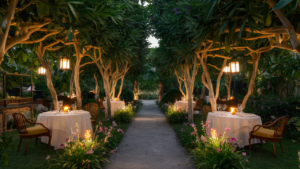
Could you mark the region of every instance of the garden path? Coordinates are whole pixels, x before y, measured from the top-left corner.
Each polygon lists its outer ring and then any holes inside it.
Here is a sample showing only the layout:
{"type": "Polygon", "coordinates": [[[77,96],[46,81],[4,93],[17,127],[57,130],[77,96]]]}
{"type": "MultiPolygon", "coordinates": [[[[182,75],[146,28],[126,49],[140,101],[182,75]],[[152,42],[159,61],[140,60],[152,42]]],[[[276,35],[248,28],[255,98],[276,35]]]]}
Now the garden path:
{"type": "Polygon", "coordinates": [[[155,103],[155,100],[148,100],[150,101],[143,100],[143,106],[130,126],[126,132],[122,140],[117,149],[117,153],[112,155],[108,160],[112,163],[106,165],[104,169],[186,169],[195,168],[192,160],[187,157],[188,154],[180,144],[175,132],[172,127],[168,124],[165,116],[159,108],[155,103]]]}

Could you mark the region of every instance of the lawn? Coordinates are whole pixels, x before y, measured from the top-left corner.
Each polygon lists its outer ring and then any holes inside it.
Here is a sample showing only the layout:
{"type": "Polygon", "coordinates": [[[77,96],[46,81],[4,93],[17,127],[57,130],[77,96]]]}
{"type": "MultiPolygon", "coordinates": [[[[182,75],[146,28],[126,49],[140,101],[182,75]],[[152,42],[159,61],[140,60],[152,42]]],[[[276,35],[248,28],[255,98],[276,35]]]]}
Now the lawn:
{"type": "MultiPolygon", "coordinates": [[[[57,156],[57,154],[53,147],[52,146],[48,152],[47,144],[43,143],[38,138],[38,143],[36,147],[35,144],[35,139],[30,139],[28,144],[27,155],[24,155],[25,148],[26,144],[26,140],[23,140],[21,147],[19,152],[17,152],[17,148],[19,143],[19,139],[18,132],[15,130],[11,132],[8,132],[8,136],[13,136],[13,145],[15,146],[15,150],[13,151],[7,151],[9,163],[9,165],[5,167],[3,163],[0,164],[0,168],[3,169],[38,169],[47,168],[49,167],[48,160],[46,160],[46,158],[49,154],[52,158],[57,156]]],[[[106,126],[111,126],[111,121],[105,121],[104,113],[99,110],[98,115],[98,121],[102,121],[103,125],[106,126]]],[[[125,133],[130,123],[125,123],[123,124],[118,124],[118,128],[121,128],[125,133]]],[[[122,137],[118,137],[115,142],[116,144],[110,146],[115,147],[119,144],[120,140],[121,142],[122,137]]],[[[30,127],[29,124],[28,127],[30,127]]]]}
{"type": "MultiPolygon", "coordinates": [[[[270,169],[268,168],[277,169],[294,169],[299,168],[298,163],[298,150],[300,150],[300,146],[294,143],[289,139],[285,138],[283,138],[283,143],[284,153],[283,155],[279,144],[280,143],[275,143],[277,157],[276,159],[273,155],[273,150],[272,143],[268,142],[266,142],[261,148],[261,144],[256,144],[252,145],[252,150],[250,151],[248,146],[245,147],[246,152],[250,152],[251,154],[249,159],[249,163],[248,167],[252,169],[270,169]]],[[[202,119],[202,115],[194,115],[194,123],[197,125],[197,129],[200,136],[203,133],[201,123],[202,119]]],[[[182,124],[172,124],[172,125],[176,132],[180,132],[180,131],[183,126],[182,124]]]]}

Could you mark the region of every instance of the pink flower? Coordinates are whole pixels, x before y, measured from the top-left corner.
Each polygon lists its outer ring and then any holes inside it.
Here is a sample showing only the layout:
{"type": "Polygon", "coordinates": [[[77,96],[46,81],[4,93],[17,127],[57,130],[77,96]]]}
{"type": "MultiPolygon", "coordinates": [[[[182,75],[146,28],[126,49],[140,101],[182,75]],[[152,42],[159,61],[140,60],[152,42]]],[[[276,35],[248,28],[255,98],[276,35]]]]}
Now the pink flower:
{"type": "Polygon", "coordinates": [[[237,141],[236,138],[231,138],[232,143],[233,142],[236,142],[237,141]]]}
{"type": "Polygon", "coordinates": [[[77,133],[75,132],[70,133],[75,136],[77,133]]]}
{"type": "Polygon", "coordinates": [[[211,123],[211,121],[209,120],[207,120],[206,123],[211,123]]]}
{"type": "Polygon", "coordinates": [[[191,123],[190,125],[191,127],[195,127],[197,126],[193,123],[191,123]]]}
{"type": "Polygon", "coordinates": [[[49,154],[46,158],[47,160],[51,158],[50,157],[49,154]]]}
{"type": "Polygon", "coordinates": [[[111,153],[115,153],[117,151],[117,147],[115,150],[111,150],[110,154],[111,153]]]}
{"type": "Polygon", "coordinates": [[[225,142],[225,141],[224,139],[221,144],[222,146],[225,142]]]}
{"type": "Polygon", "coordinates": [[[123,135],[124,133],[124,131],[123,130],[119,128],[118,130],[117,128],[117,132],[122,132],[123,135]]]}
{"type": "Polygon", "coordinates": [[[99,120],[99,124],[102,125],[102,122],[100,121],[99,120]]]}
{"type": "Polygon", "coordinates": [[[54,150],[58,150],[60,148],[56,146],[55,145],[54,150]]]}
{"type": "Polygon", "coordinates": [[[242,155],[245,156],[246,156],[246,152],[242,152],[242,155]]]}
{"type": "Polygon", "coordinates": [[[61,144],[60,147],[62,149],[65,147],[64,144],[61,144]]]}
{"type": "Polygon", "coordinates": [[[93,150],[91,149],[87,151],[86,154],[93,154],[93,150]]]}
{"type": "Polygon", "coordinates": [[[104,152],[102,152],[102,154],[107,154],[104,152]]]}
{"type": "Polygon", "coordinates": [[[201,136],[201,140],[204,142],[207,142],[206,136],[205,138],[202,134],[201,136]]]}
{"type": "Polygon", "coordinates": [[[186,117],[185,115],[185,119],[188,119],[187,115],[186,117]]]}
{"type": "Polygon", "coordinates": [[[216,152],[217,150],[217,154],[218,153],[221,151],[217,146],[216,152]]]}
{"type": "Polygon", "coordinates": [[[70,139],[68,138],[64,141],[69,142],[70,142],[70,139]]]}
{"type": "Polygon", "coordinates": [[[103,131],[103,127],[101,125],[98,132],[99,133],[103,131]]]}
{"type": "Polygon", "coordinates": [[[191,133],[191,135],[195,135],[197,133],[195,131],[191,133]]]}
{"type": "Polygon", "coordinates": [[[113,120],[112,124],[114,127],[118,126],[116,122],[114,121],[113,120]]]}
{"type": "Polygon", "coordinates": [[[230,131],[232,129],[225,127],[225,132],[230,131]]]}
{"type": "Polygon", "coordinates": [[[246,162],[250,162],[247,160],[246,158],[246,162]]]}

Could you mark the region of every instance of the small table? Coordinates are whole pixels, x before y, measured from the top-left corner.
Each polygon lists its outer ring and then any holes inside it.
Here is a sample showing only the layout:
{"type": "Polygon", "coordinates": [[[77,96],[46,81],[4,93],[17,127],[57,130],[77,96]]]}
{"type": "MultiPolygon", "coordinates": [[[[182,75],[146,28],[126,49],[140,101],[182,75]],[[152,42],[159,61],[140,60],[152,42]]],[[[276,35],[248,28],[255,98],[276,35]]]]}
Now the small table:
{"type": "MultiPolygon", "coordinates": [[[[224,133],[225,129],[225,127],[229,128],[232,130],[226,132],[226,137],[235,138],[236,138],[237,141],[240,148],[249,145],[249,134],[252,130],[255,125],[261,125],[262,123],[261,117],[254,114],[246,113],[242,113],[241,116],[235,115],[231,115],[231,113],[230,112],[220,111],[216,111],[212,112],[208,113],[207,121],[211,121],[210,127],[205,129],[207,134],[211,134],[211,128],[217,129],[216,130],[218,135],[220,135],[224,133]],[[226,112],[226,117],[225,115],[226,112]]],[[[260,143],[259,139],[253,139],[251,142],[252,144],[259,143],[260,143]]]]}
{"type": "MultiPolygon", "coordinates": [[[[175,103],[175,107],[182,108],[186,110],[187,113],[188,111],[188,101],[176,101],[175,103]]],[[[194,109],[196,105],[196,102],[194,101],[192,101],[192,109],[194,113],[194,109]]]]}
{"type": "MultiPolygon", "coordinates": [[[[86,130],[90,130],[92,134],[93,130],[91,122],[91,116],[89,112],[87,111],[81,110],[77,110],[75,111],[71,111],[67,114],[58,114],[57,115],[58,111],[50,111],[43,113],[39,114],[37,118],[37,123],[41,123],[51,130],[51,146],[55,146],[57,147],[65,143],[66,138],[69,138],[71,135],[71,130],[76,133],[76,123],[78,124],[79,134],[84,137],[86,130]]],[[[47,137],[43,136],[42,138],[41,136],[41,141],[45,143],[49,143],[48,142],[49,137],[47,137]]],[[[77,140],[77,136],[72,139],[77,140]]]]}
{"type": "MultiPolygon", "coordinates": [[[[114,114],[117,110],[125,108],[125,102],[123,101],[110,101],[111,105],[111,116],[115,115],[114,114]]],[[[107,101],[103,101],[103,105],[105,108],[105,117],[108,117],[108,114],[107,101]]]]}

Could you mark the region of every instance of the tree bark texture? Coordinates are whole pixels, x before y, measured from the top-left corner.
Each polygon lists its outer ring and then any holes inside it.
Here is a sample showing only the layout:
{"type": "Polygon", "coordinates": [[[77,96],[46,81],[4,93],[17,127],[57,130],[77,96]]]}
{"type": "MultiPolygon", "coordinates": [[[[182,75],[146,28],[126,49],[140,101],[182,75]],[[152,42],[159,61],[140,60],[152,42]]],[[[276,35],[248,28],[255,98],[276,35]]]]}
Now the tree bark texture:
{"type": "Polygon", "coordinates": [[[79,80],[81,79],[79,79],[80,71],[80,63],[84,53],[85,53],[85,49],[83,49],[82,54],[79,48],[79,43],[76,42],[74,45],[76,53],[76,61],[74,69],[74,79],[76,92],[77,106],[78,109],[82,109],[82,103],[81,92],[79,80]]]}
{"type": "Polygon", "coordinates": [[[95,85],[95,98],[96,100],[99,96],[100,89],[99,86],[97,78],[95,74],[94,73],[95,85]]]}
{"type": "Polygon", "coordinates": [[[163,84],[161,80],[159,80],[159,92],[158,90],[159,94],[159,99],[158,97],[159,100],[158,101],[160,102],[162,98],[163,94],[163,84]]]}
{"type": "Polygon", "coordinates": [[[231,84],[232,78],[231,74],[227,74],[229,75],[226,75],[226,79],[225,86],[227,89],[227,100],[230,100],[231,94],[231,84]]]}
{"type": "Polygon", "coordinates": [[[261,53],[257,53],[255,54],[250,55],[252,56],[253,66],[252,74],[249,85],[248,86],[248,91],[246,95],[243,100],[242,104],[242,108],[244,109],[246,105],[247,101],[251,94],[252,95],[254,91],[255,80],[257,71],[258,64],[260,59],[261,53]]]}
{"type": "Polygon", "coordinates": [[[206,95],[206,88],[204,84],[201,89],[201,92],[200,99],[205,99],[206,95]]]}
{"type": "Polygon", "coordinates": [[[119,92],[117,98],[119,99],[122,92],[122,91],[124,80],[125,75],[123,75],[121,79],[121,84],[119,90],[119,92]]]}
{"type": "Polygon", "coordinates": [[[73,94],[74,78],[74,68],[70,69],[72,70],[72,73],[70,78],[69,91],[70,91],[69,94],[71,98],[73,94]]]}

